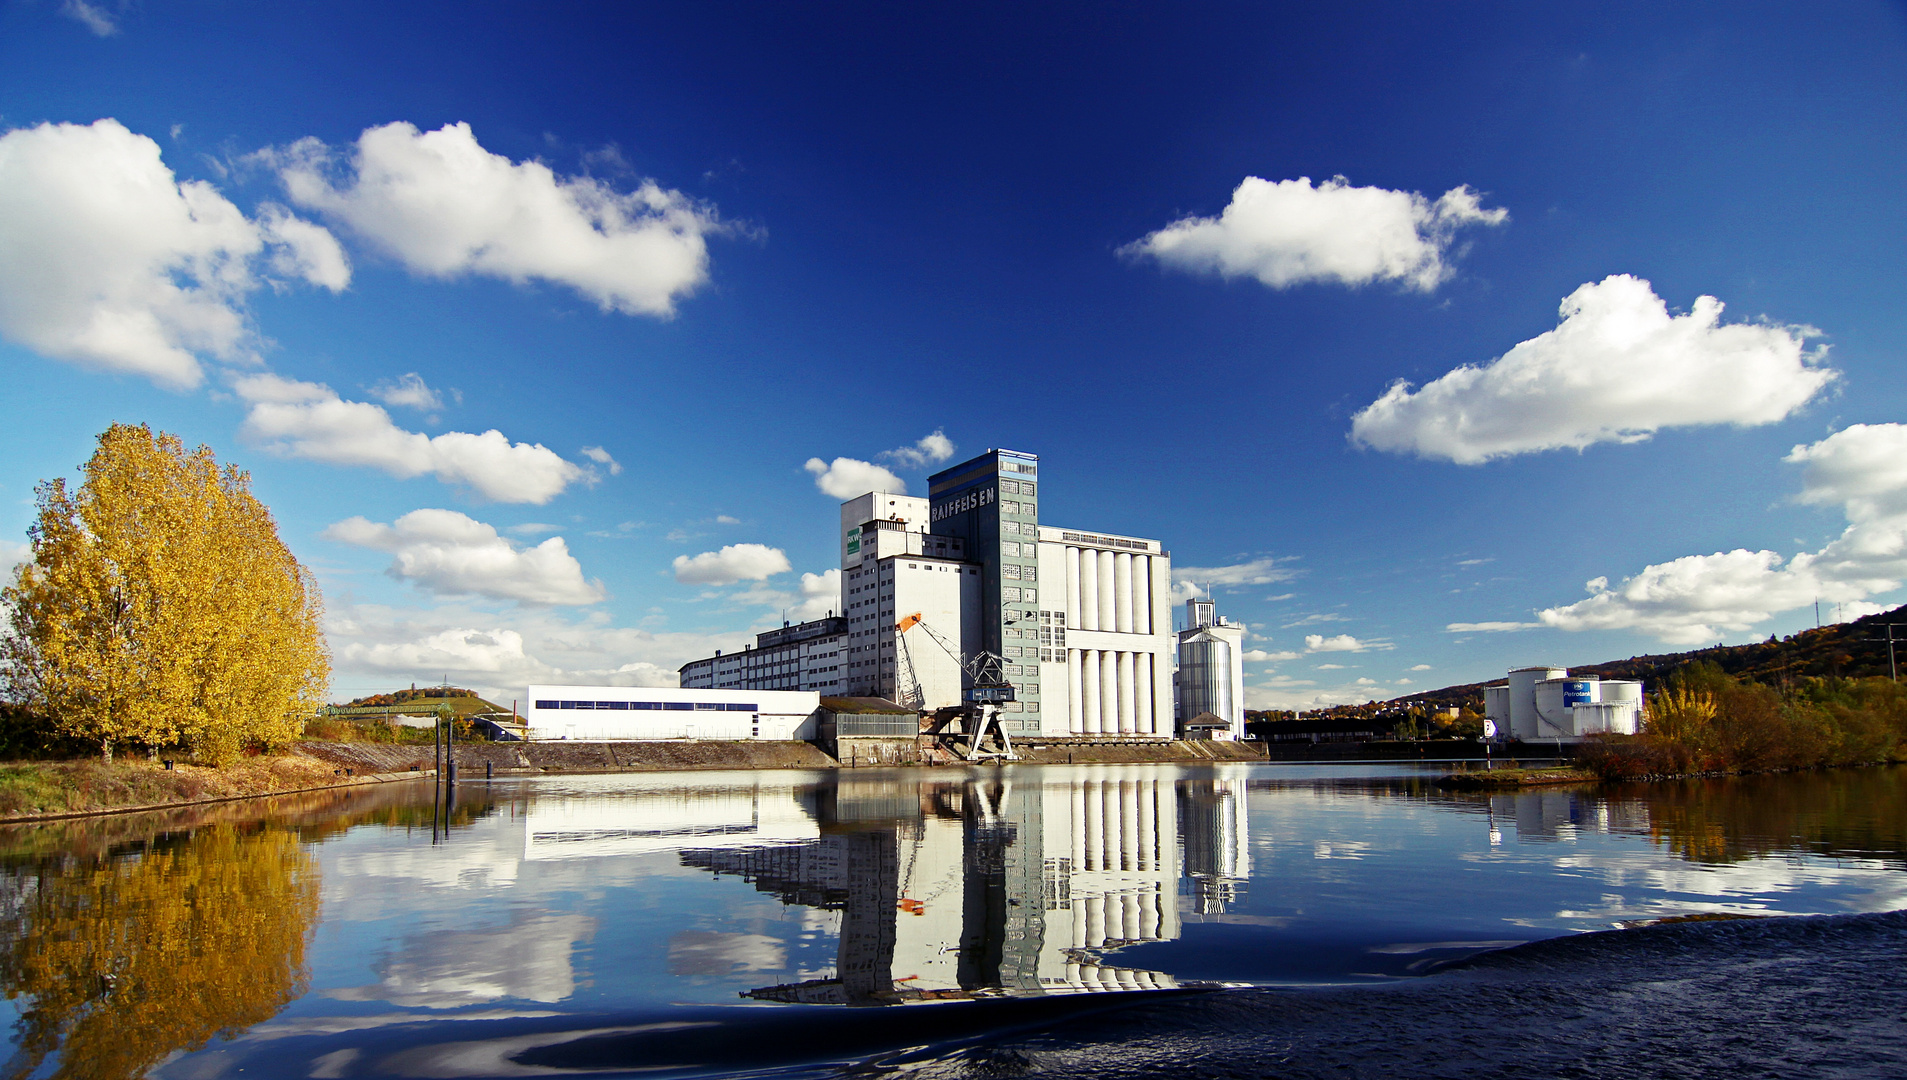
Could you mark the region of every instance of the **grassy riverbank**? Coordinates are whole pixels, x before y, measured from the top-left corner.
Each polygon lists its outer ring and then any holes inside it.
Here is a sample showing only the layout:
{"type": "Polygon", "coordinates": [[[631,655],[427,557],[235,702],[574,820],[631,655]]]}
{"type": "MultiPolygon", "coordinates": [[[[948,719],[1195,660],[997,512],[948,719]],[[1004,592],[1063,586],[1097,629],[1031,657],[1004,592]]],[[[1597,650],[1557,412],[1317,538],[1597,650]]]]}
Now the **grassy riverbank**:
{"type": "Polygon", "coordinates": [[[220,769],[179,762],[169,771],[162,762],[123,759],[108,763],[95,758],[72,761],[19,762],[0,765],[0,818],[84,813],[262,795],[313,788],[343,782],[336,765],[297,753],[244,758],[220,769]]]}
{"type": "Polygon", "coordinates": [[[1571,767],[1549,767],[1545,768],[1514,768],[1459,772],[1450,774],[1437,780],[1437,786],[1451,790],[1512,790],[1529,787],[1592,782],[1602,779],[1598,774],[1583,769],[1571,767]]]}
{"type": "Polygon", "coordinates": [[[1737,679],[1711,664],[1696,663],[1679,670],[1649,700],[1642,733],[1635,736],[1609,736],[1590,741],[1578,754],[1575,763],[1605,779],[1621,780],[1705,774],[1761,772],[1907,761],[1907,691],[1889,679],[1806,679],[1783,687],[1737,679]]]}

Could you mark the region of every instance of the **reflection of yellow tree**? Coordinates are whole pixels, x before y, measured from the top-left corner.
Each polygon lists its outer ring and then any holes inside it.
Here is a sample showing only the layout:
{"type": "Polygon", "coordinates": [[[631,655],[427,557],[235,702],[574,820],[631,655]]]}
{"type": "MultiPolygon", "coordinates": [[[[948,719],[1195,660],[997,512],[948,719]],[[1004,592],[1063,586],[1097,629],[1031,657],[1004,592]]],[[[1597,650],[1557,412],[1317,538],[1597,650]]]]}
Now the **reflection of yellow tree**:
{"type": "Polygon", "coordinates": [[[105,863],[86,862],[14,881],[19,903],[0,922],[0,983],[9,999],[24,997],[16,1037],[18,1051],[5,1070],[10,1079],[33,1075],[51,1053],[61,1055],[57,1078],[104,1080],[139,1077],[172,1051],[197,1049],[214,1036],[229,1037],[274,1015],[306,989],[305,947],[318,910],[319,882],[316,862],[292,832],[276,829],[249,831],[218,824],[182,843],[105,863]]]}

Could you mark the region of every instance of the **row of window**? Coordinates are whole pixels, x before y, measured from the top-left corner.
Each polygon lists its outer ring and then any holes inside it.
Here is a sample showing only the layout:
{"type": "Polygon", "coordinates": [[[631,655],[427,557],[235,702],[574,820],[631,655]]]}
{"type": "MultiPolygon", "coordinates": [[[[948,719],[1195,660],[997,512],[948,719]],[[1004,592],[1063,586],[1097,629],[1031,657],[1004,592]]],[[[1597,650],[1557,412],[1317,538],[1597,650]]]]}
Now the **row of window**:
{"type": "Polygon", "coordinates": [[[1063,532],[1061,536],[1063,541],[1085,543],[1108,547],[1149,551],[1153,548],[1149,541],[1125,539],[1070,532],[1063,532]]]}
{"type": "Polygon", "coordinates": [[[1022,514],[1030,516],[1036,515],[1036,504],[1030,501],[1020,502],[1009,500],[1002,500],[999,505],[1001,514],[1022,514]]]}
{"type": "Polygon", "coordinates": [[[1002,602],[1037,602],[1037,590],[1031,589],[1023,589],[1016,587],[1002,587],[1002,602]]]}
{"type": "Polygon", "coordinates": [[[759,705],[750,703],[611,701],[549,700],[544,699],[535,701],[535,707],[539,709],[571,710],[660,711],[713,711],[754,712],[759,711],[759,705]]]}
{"type": "Polygon", "coordinates": [[[1005,564],[1002,568],[1004,577],[1008,579],[1030,581],[1037,580],[1037,568],[1032,565],[1025,565],[1005,564]]]}

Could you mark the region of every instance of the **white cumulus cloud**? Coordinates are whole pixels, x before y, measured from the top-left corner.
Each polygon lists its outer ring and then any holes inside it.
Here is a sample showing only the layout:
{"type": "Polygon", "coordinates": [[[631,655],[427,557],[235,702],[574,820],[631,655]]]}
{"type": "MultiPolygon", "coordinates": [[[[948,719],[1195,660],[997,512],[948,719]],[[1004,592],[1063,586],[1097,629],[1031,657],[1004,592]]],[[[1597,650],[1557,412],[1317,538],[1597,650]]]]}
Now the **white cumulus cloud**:
{"type": "Polygon", "coordinates": [[[1187,216],[1121,249],[1123,254],[1154,258],[1167,267],[1196,272],[1214,272],[1226,278],[1250,276],[1275,289],[1318,280],[1356,286],[1389,280],[1426,292],[1433,290],[1454,272],[1445,260],[1459,227],[1500,224],[1507,220],[1507,211],[1482,207],[1477,193],[1465,185],[1452,189],[1433,202],[1419,193],[1353,186],[1342,176],[1314,185],[1308,177],[1275,182],[1247,176],[1234,191],[1230,204],[1216,217],[1187,216]]]}
{"type": "Polygon", "coordinates": [[[853,458],[838,457],[829,463],[817,457],[808,460],[803,467],[815,477],[816,488],[825,494],[838,499],[846,500],[871,492],[905,494],[907,490],[905,482],[886,467],[853,458]]]}
{"type": "Polygon", "coordinates": [[[1540,627],[1545,624],[1538,622],[1496,621],[1486,621],[1484,622],[1453,622],[1446,625],[1445,631],[1455,633],[1467,633],[1478,632],[1483,633],[1510,632],[1540,627]]]}
{"type": "Polygon", "coordinates": [[[1817,602],[1842,605],[1842,614],[1867,611],[1866,598],[1898,588],[1907,575],[1907,433],[1907,424],[1854,425],[1818,442],[1797,447],[1784,459],[1805,469],[1799,502],[1821,505],[1839,504],[1848,523],[1841,535],[1817,552],[1804,552],[1785,559],[1777,552],[1739,550],[1687,556],[1648,567],[1612,587],[1603,576],[1587,582],[1588,599],[1536,613],[1543,624],[1565,630],[1634,629],[1675,645],[1698,644],[1745,632],[1776,613],[1808,607],[1817,602]]]}
{"type": "Polygon", "coordinates": [[[676,581],[685,584],[726,585],[744,581],[761,581],[771,576],[791,570],[791,564],[782,550],[757,543],[745,543],[725,546],[718,551],[703,552],[694,556],[676,556],[672,565],[676,581]]]}
{"type": "Polygon", "coordinates": [[[681,193],[646,180],[627,194],[588,176],[560,176],[538,161],[516,162],[482,148],[467,123],[450,124],[428,133],[401,122],[365,130],[347,154],[311,138],[260,156],[275,167],[292,201],[341,223],[417,273],[445,279],[475,273],[523,284],[535,278],[572,287],[607,311],[662,316],[672,315],[676,301],[707,281],[707,236],[723,229],[713,212],[681,193]]]}
{"type": "Polygon", "coordinates": [[[426,412],[441,411],[445,406],[444,397],[440,392],[430,387],[419,374],[412,372],[404,375],[393,381],[383,381],[370,388],[369,393],[384,404],[395,407],[406,407],[426,412]]]}
{"type": "Polygon", "coordinates": [[[31,544],[0,539],[0,588],[12,584],[17,567],[32,560],[33,552],[31,544]]]}
{"type": "Polygon", "coordinates": [[[0,334],[47,357],[143,376],[169,388],[191,388],[203,380],[202,356],[235,363],[254,360],[255,337],[248,325],[244,299],[265,282],[261,268],[338,291],[350,281],[349,265],[332,234],[277,207],[266,206],[253,221],[207,182],[178,180],[162,159],[159,144],[108,118],[89,125],[43,124],[0,135],[0,334]]]}
{"type": "Polygon", "coordinates": [[[799,586],[799,602],[790,611],[795,621],[807,621],[823,617],[840,607],[840,569],[832,568],[820,574],[803,573],[799,586]]]}
{"type": "Polygon", "coordinates": [[[333,524],[322,533],[326,539],[393,553],[390,576],[415,583],[436,594],[467,594],[538,604],[568,605],[591,604],[604,598],[600,584],[585,581],[581,568],[561,537],[553,537],[526,549],[499,535],[494,527],[452,510],[418,509],[387,525],[356,516],[333,524]]]}
{"type": "Polygon", "coordinates": [[[1306,651],[1312,653],[1337,652],[1362,652],[1372,649],[1384,649],[1390,647],[1387,643],[1361,640],[1349,634],[1341,634],[1330,636],[1313,634],[1305,636],[1306,651]]]}
{"type": "Polygon", "coordinates": [[[590,460],[607,467],[612,476],[621,474],[623,468],[608,450],[599,446],[586,446],[581,448],[581,453],[590,460]]]}
{"type": "Polygon", "coordinates": [[[1292,660],[1301,657],[1300,653],[1289,651],[1270,651],[1259,649],[1246,650],[1242,655],[1242,659],[1247,662],[1279,662],[1292,660]]]}
{"type": "Polygon", "coordinates": [[[943,429],[937,429],[930,434],[919,439],[915,445],[882,452],[879,456],[903,468],[918,469],[945,462],[951,458],[955,451],[955,444],[945,436],[943,429]]]}
{"type": "Polygon", "coordinates": [[[540,444],[514,443],[494,428],[481,434],[450,432],[433,437],[398,427],[380,405],[343,400],[327,386],[267,374],[238,379],[234,389],[250,406],[240,437],[275,453],[335,464],[375,467],[401,479],[430,474],[444,482],[465,485],[492,501],[545,504],[572,483],[588,478],[584,470],[540,444]]]}
{"type": "Polygon", "coordinates": [[[1581,286],[1561,303],[1559,326],[1518,344],[1491,364],[1460,366],[1415,391],[1402,379],[1353,417],[1351,439],[1372,448],[1470,464],[1522,453],[1644,440],[1663,427],[1726,424],[1749,426],[1774,423],[1792,414],[1832,382],[1837,374],[1821,366],[1821,352],[1805,349],[1808,328],[1767,324],[1722,324],[1723,303],[1711,296],[1699,296],[1688,314],[1672,315],[1647,281],[1628,275],[1615,275],[1581,286]]]}
{"type": "Polygon", "coordinates": [[[456,601],[444,601],[425,608],[398,608],[342,601],[328,607],[324,626],[334,659],[334,693],[340,700],[413,682],[433,682],[447,677],[454,685],[468,686],[506,707],[533,682],[641,686],[674,686],[681,663],[753,641],[747,633],[695,633],[616,625],[601,607],[570,608],[527,606],[500,613],[456,601]]]}
{"type": "Polygon", "coordinates": [[[732,595],[728,599],[739,604],[759,605],[792,622],[804,622],[824,617],[840,608],[840,570],[830,569],[820,574],[803,573],[796,589],[792,591],[758,586],[732,595]]]}

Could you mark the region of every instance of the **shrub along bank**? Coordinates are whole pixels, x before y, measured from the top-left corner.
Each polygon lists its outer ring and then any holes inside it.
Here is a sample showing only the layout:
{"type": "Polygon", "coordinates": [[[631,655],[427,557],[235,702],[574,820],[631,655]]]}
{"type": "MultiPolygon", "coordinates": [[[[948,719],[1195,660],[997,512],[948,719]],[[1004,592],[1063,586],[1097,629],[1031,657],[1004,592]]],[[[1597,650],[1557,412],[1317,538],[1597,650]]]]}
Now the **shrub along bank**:
{"type": "Polygon", "coordinates": [[[1575,759],[1576,765],[1608,779],[1636,779],[1722,772],[1753,772],[1907,761],[1907,692],[1888,678],[1807,678],[1784,687],[1743,680],[1701,661],[1678,669],[1648,701],[1642,732],[1635,736],[1605,736],[1585,745],[1575,759]]]}

